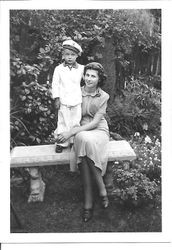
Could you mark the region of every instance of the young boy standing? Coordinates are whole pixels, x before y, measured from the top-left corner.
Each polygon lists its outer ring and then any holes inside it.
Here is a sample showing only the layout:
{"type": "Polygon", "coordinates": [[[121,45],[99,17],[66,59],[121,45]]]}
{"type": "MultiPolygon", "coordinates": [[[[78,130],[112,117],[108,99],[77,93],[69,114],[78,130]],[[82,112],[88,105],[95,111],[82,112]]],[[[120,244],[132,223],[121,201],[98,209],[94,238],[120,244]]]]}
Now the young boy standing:
{"type": "MultiPolygon", "coordinates": [[[[79,44],[72,40],[68,40],[63,42],[62,46],[63,46],[62,56],[64,60],[64,62],[55,68],[52,83],[52,95],[55,100],[55,107],[58,111],[58,117],[57,128],[54,133],[55,139],[58,137],[58,134],[69,131],[72,127],[80,125],[81,115],[81,105],[82,99],[80,83],[83,75],[84,67],[76,62],[77,57],[82,53],[82,49],[79,44]]],[[[56,152],[58,153],[62,152],[63,148],[68,147],[72,140],[63,143],[56,143],[56,152]]]]}

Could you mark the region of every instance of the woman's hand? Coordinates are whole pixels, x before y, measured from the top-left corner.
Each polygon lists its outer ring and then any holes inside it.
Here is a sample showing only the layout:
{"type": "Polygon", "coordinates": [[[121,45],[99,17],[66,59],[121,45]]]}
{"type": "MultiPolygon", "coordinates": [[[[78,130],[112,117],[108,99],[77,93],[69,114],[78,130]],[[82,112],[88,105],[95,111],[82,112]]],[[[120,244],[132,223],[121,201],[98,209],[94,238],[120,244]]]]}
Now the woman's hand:
{"type": "Polygon", "coordinates": [[[57,135],[57,139],[56,139],[58,143],[63,143],[67,140],[72,136],[70,132],[64,132],[62,133],[57,135]]]}

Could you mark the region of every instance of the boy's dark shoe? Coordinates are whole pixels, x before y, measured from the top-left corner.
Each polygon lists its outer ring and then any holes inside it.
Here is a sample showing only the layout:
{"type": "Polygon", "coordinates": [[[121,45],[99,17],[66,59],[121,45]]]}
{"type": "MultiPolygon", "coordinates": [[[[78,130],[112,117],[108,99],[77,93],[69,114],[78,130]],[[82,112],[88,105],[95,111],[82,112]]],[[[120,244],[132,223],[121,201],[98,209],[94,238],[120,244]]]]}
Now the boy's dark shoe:
{"type": "Polygon", "coordinates": [[[56,145],[55,152],[57,153],[61,153],[63,151],[63,147],[59,145],[56,145]]]}

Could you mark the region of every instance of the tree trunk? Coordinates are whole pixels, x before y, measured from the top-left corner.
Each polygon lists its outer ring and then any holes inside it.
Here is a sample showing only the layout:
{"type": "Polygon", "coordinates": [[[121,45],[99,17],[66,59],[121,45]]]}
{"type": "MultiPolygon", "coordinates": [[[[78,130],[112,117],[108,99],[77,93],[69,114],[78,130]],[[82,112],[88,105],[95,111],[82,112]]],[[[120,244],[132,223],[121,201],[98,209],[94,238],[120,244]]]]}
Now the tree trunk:
{"type": "Polygon", "coordinates": [[[156,69],[155,74],[156,76],[160,74],[160,54],[158,54],[158,56],[156,64],[156,69]]]}
{"type": "Polygon", "coordinates": [[[105,70],[105,72],[107,76],[107,80],[105,85],[103,88],[110,96],[110,102],[113,102],[115,94],[116,88],[116,71],[115,56],[115,52],[114,54],[115,48],[113,44],[113,39],[108,37],[106,37],[105,40],[104,47],[97,46],[94,48],[93,49],[93,54],[95,57],[96,61],[100,62],[103,66],[105,70]],[[101,58],[99,57],[98,56],[96,60],[96,54],[98,54],[102,55],[101,58]]]}
{"type": "Polygon", "coordinates": [[[151,70],[151,75],[153,75],[154,63],[154,55],[152,55],[151,62],[151,69],[150,72],[151,70]]]}

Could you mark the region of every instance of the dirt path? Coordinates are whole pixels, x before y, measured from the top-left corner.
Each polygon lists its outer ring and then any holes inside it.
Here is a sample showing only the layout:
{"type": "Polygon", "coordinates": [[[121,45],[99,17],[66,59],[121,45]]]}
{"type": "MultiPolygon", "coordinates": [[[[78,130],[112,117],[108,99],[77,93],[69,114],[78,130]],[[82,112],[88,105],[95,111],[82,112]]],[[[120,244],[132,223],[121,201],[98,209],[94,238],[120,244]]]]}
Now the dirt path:
{"type": "MultiPolygon", "coordinates": [[[[32,203],[28,204],[27,201],[28,194],[27,185],[22,184],[18,185],[13,185],[11,188],[11,199],[23,225],[23,229],[22,232],[33,233],[49,232],[53,233],[66,232],[161,232],[161,209],[160,204],[148,205],[144,207],[136,208],[127,208],[118,204],[113,197],[110,197],[110,205],[107,210],[103,210],[100,206],[98,198],[96,200],[93,219],[87,223],[82,223],[82,187],[79,174],[69,172],[67,168],[62,167],[57,170],[52,167],[51,171],[47,172],[43,169],[43,176],[46,183],[46,189],[44,201],[43,203],[32,203]]],[[[11,233],[19,232],[17,231],[13,216],[11,216],[11,233]]]]}

